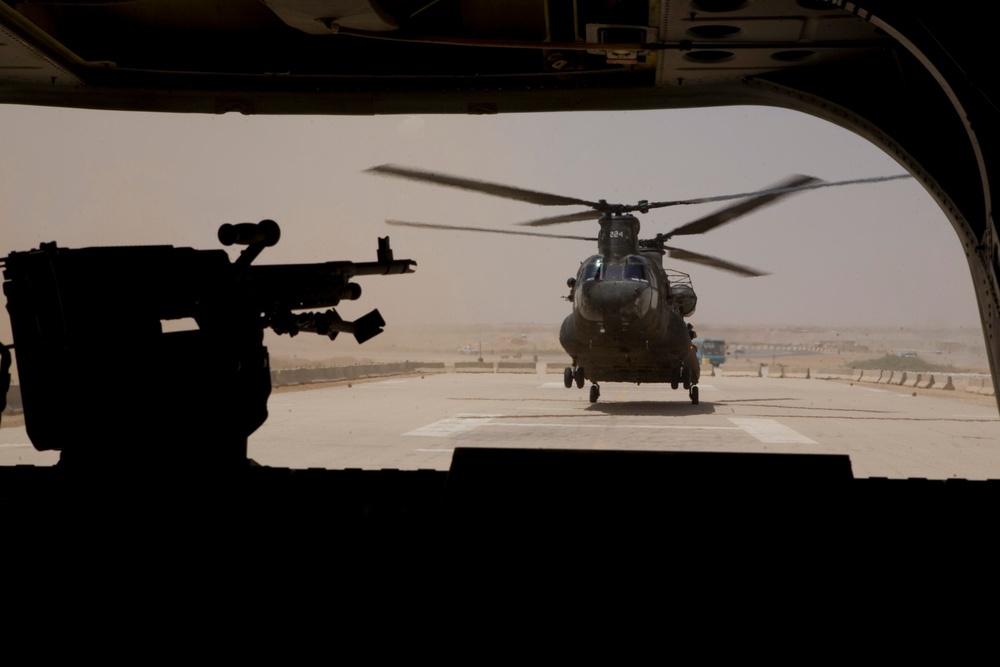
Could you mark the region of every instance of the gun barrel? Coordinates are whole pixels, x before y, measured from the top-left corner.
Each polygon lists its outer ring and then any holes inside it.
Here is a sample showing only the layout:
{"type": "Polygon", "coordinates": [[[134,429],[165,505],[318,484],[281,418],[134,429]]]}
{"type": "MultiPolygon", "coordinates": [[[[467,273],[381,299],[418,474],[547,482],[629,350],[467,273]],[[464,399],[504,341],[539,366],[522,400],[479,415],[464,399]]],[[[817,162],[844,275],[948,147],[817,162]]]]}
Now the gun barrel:
{"type": "MultiPolygon", "coordinates": [[[[345,270],[351,275],[386,275],[410,273],[414,272],[413,268],[417,263],[413,260],[405,259],[403,260],[393,260],[386,262],[362,262],[358,263],[344,262],[350,267],[345,270]]],[[[331,264],[337,264],[336,261],[331,264]]]]}
{"type": "Polygon", "coordinates": [[[349,281],[357,275],[386,275],[412,273],[415,262],[411,260],[394,260],[387,262],[359,262],[339,261],[311,264],[267,265],[253,265],[248,267],[246,278],[252,300],[257,301],[263,309],[282,308],[293,310],[337,306],[341,300],[354,300],[360,297],[360,286],[349,281]]]}

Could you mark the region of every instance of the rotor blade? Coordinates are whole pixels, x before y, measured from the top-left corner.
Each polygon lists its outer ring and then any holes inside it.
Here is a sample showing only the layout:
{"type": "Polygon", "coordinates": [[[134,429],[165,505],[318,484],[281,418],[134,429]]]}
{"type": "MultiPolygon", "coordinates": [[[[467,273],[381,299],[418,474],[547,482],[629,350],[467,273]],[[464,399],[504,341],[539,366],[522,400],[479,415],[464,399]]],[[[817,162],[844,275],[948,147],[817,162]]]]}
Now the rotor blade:
{"type": "Polygon", "coordinates": [[[772,190],[784,190],[779,192],[771,192],[738,202],[727,207],[679,227],[664,235],[664,239],[679,235],[690,235],[703,233],[729,222],[796,192],[787,189],[818,182],[817,178],[804,175],[794,175],[782,182],[773,186],[772,190]]]}
{"type": "Polygon", "coordinates": [[[823,181],[797,186],[775,187],[763,190],[737,194],[705,197],[692,199],[658,202],[652,202],[647,205],[648,209],[682,205],[699,204],[745,198],[771,194],[781,194],[837,186],[888,181],[912,177],[908,174],[897,174],[897,175],[874,177],[837,181],[823,181]]]}
{"type": "Polygon", "coordinates": [[[531,232],[515,230],[459,226],[431,223],[411,222],[395,220],[385,220],[386,224],[397,226],[401,226],[430,229],[464,231],[480,232],[513,235],[531,236],[547,238],[575,240],[594,242],[598,240],[596,237],[588,237],[531,232]]]}
{"type": "Polygon", "coordinates": [[[388,164],[383,164],[365,170],[368,172],[407,179],[477,192],[498,197],[547,206],[577,205],[596,207],[601,204],[580,199],[535,191],[477,180],[388,164]]]}
{"type": "Polygon", "coordinates": [[[755,277],[769,275],[768,273],[759,271],[750,267],[733,263],[714,257],[700,254],[674,247],[664,246],[664,248],[672,259],[690,262],[704,265],[741,275],[747,277],[755,277]]]}
{"type": "Polygon", "coordinates": [[[544,226],[569,222],[598,219],[604,214],[600,211],[593,210],[541,218],[526,222],[517,223],[522,226],[544,226]]]}

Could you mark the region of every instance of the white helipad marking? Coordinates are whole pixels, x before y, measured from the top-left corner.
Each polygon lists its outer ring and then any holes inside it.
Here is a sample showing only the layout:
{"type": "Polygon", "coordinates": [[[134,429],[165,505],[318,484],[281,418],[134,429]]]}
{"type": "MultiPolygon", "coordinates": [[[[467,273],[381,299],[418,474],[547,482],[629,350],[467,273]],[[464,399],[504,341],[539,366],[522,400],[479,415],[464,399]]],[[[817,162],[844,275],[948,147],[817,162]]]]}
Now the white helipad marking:
{"type": "Polygon", "coordinates": [[[864,390],[877,393],[887,393],[889,390],[880,389],[874,388],[862,387],[864,390]]]}
{"type": "Polygon", "coordinates": [[[449,437],[472,430],[481,425],[486,424],[499,415],[468,414],[460,414],[453,417],[444,419],[403,434],[405,436],[416,436],[449,437]]]}
{"type": "Polygon", "coordinates": [[[818,444],[813,440],[782,424],[772,419],[750,418],[727,418],[732,422],[760,441],[766,443],[785,443],[818,444]]]}
{"type": "MultiPolygon", "coordinates": [[[[743,430],[743,427],[737,426],[728,427],[724,426],[666,425],[615,424],[614,429],[645,429],[668,430],[743,430]]],[[[529,427],[586,428],[609,428],[609,423],[595,424],[563,423],[546,423],[490,422],[489,426],[512,427],[529,427]]]]}
{"type": "Polygon", "coordinates": [[[452,452],[455,450],[452,448],[419,448],[414,451],[422,452],[441,453],[452,452]]]}
{"type": "Polygon", "coordinates": [[[0,448],[30,448],[34,446],[29,443],[10,443],[8,444],[0,444],[0,448]]]}
{"type": "Polygon", "coordinates": [[[408,381],[404,380],[388,380],[384,381],[379,381],[367,383],[363,383],[359,384],[359,388],[386,388],[387,385],[399,385],[404,384],[408,381]]]}

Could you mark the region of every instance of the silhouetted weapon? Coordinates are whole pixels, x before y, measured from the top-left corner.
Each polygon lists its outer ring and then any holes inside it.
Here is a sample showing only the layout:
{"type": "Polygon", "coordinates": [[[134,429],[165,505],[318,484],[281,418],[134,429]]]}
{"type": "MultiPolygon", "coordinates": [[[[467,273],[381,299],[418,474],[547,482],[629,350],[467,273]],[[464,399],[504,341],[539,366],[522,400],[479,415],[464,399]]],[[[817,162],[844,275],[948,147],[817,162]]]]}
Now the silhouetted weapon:
{"type": "Polygon", "coordinates": [[[300,332],[310,332],[327,336],[332,340],[341,332],[352,333],[360,344],[381,333],[385,323],[377,309],[352,322],[345,321],[332,309],[323,312],[291,313],[297,309],[330,307],[338,305],[341,300],[355,300],[361,297],[361,286],[349,281],[356,276],[411,273],[416,263],[412,260],[394,260],[388,237],[380,238],[376,261],[359,263],[343,261],[318,264],[264,266],[250,266],[264,247],[275,245],[280,237],[278,225],[269,219],[256,224],[223,225],[219,231],[219,241],[225,245],[239,244],[247,246],[233,265],[235,279],[262,313],[263,323],[279,334],[296,335],[300,332]]]}
{"type": "Polygon", "coordinates": [[[26,427],[36,450],[61,450],[61,463],[143,460],[195,446],[194,458],[207,463],[229,464],[246,461],[246,440],[267,418],[266,403],[271,388],[268,352],[263,343],[263,329],[270,328],[279,334],[315,333],[334,339],[341,332],[353,334],[360,344],[381,333],[385,322],[377,309],[353,321],[343,320],[334,308],[342,301],[359,299],[362,288],[352,280],[358,276],[412,273],[415,261],[394,259],[388,237],[380,238],[376,261],[277,265],[252,265],[264,248],[277,244],[281,232],[275,221],[224,225],[218,230],[221,244],[246,246],[234,262],[224,250],[201,250],[168,246],[124,246],[66,249],[49,242],[32,251],[13,252],[1,261],[26,427]]]}

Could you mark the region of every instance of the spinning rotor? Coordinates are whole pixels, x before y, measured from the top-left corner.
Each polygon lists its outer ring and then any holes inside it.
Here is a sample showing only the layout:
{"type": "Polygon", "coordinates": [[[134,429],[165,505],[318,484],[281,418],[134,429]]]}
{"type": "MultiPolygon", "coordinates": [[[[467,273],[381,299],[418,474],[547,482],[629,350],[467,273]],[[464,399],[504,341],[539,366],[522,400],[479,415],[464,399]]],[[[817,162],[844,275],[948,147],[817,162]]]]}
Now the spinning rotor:
{"type": "MultiPolygon", "coordinates": [[[[388,164],[384,164],[365,170],[370,173],[444,186],[544,206],[583,206],[587,210],[552,216],[521,222],[518,226],[541,227],[578,221],[597,220],[607,216],[622,216],[637,213],[644,214],[653,209],[725,201],[742,200],[672,230],[638,242],[639,249],[657,251],[676,260],[690,262],[749,277],[768,275],[755,269],[718,258],[667,245],[668,241],[675,236],[703,234],[796,192],[830,187],[879,182],[908,178],[909,174],[902,174],[837,181],[825,181],[807,175],[794,175],[766,189],[743,193],[655,202],[641,200],[633,204],[609,203],[605,200],[593,201],[440,173],[388,164]]],[[[385,220],[389,225],[430,229],[468,231],[597,242],[598,238],[592,237],[508,229],[461,226],[437,223],[385,220]]]]}

